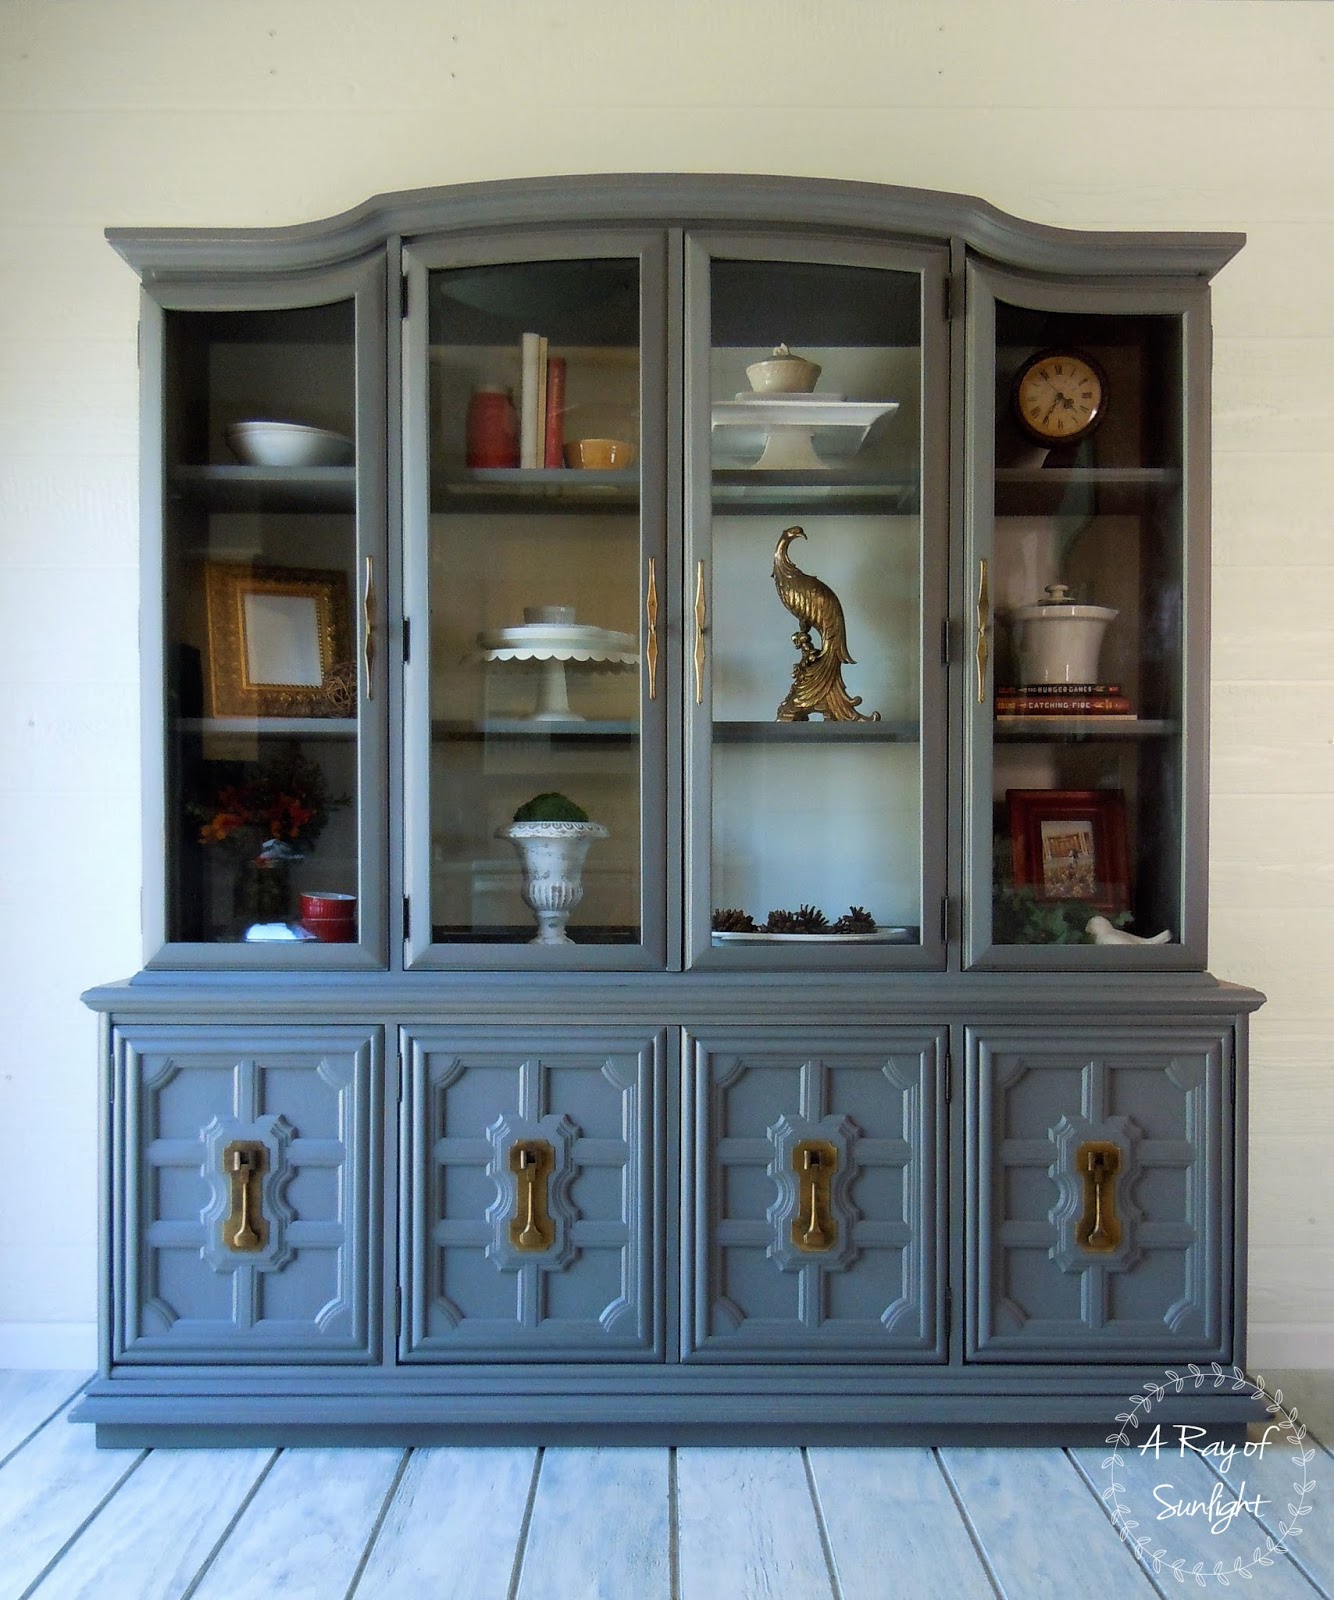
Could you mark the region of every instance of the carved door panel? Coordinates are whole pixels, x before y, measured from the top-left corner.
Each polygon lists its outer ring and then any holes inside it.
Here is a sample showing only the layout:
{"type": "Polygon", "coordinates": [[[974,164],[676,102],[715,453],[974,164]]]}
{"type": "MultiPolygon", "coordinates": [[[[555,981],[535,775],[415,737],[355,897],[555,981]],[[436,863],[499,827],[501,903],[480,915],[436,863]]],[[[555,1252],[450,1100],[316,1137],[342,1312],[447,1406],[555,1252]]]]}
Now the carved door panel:
{"type": "Polygon", "coordinates": [[[1072,1033],[1011,1028],[969,1030],[969,1356],[973,1359],[1084,1361],[1159,1357],[1172,1360],[1231,1359],[1231,1035],[1176,1025],[1141,1031],[1091,1026],[1072,1033]]]}
{"type": "Polygon", "coordinates": [[[117,1203],[122,1212],[114,1233],[114,1355],[119,1361],[260,1362],[369,1361],[378,1346],[378,1248],[376,1088],[380,1073],[378,1031],[304,1024],[288,1028],[143,1026],[119,1029],[115,1037],[117,1203]]]}
{"type": "Polygon", "coordinates": [[[531,1030],[458,1027],[405,1031],[403,1046],[403,1357],[410,1360],[661,1360],[662,1349],[657,1285],[662,1221],[655,1139],[661,1138],[662,1036],[563,1029],[558,1043],[531,1030]]]}
{"type": "Polygon", "coordinates": [[[944,1330],[939,1305],[944,1255],[943,1180],[943,1030],[892,1028],[833,1029],[811,1036],[777,1030],[769,1034],[712,1032],[689,1040],[686,1081],[685,1281],[682,1340],[686,1359],[718,1361],[943,1360],[944,1330]]]}

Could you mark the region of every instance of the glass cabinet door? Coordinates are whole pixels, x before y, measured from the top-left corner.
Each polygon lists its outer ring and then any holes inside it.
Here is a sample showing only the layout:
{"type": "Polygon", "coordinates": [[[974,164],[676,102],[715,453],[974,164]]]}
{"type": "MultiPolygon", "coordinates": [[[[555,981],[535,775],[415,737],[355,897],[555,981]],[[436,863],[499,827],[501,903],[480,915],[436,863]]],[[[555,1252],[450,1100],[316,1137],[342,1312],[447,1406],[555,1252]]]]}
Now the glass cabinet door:
{"type": "Polygon", "coordinates": [[[661,967],[666,959],[664,714],[666,681],[664,246],[661,238],[600,233],[504,246],[417,245],[407,252],[410,305],[405,378],[405,611],[410,629],[406,708],[408,964],[510,967],[661,967]]]}
{"type": "Polygon", "coordinates": [[[945,671],[942,636],[946,613],[948,328],[944,300],[946,252],[833,243],[698,237],[687,241],[688,546],[685,575],[686,706],[689,717],[690,960],[702,966],[931,966],[941,964],[945,849],[945,671]]]}
{"type": "Polygon", "coordinates": [[[145,905],[149,964],[249,967],[370,965],[384,962],[384,818],[379,795],[384,761],[384,691],[379,626],[384,580],[384,265],[378,260],[342,271],[279,280],[154,287],[144,295],[143,341],[146,538],[162,541],[160,565],[148,551],[147,634],[162,639],[161,673],[146,671],[145,717],[167,729],[160,773],[148,772],[145,905]]]}
{"type": "Polygon", "coordinates": [[[1202,291],[1172,287],[1060,289],[978,267],[968,282],[975,394],[984,396],[971,432],[976,470],[969,580],[973,645],[969,763],[973,832],[970,956],[974,962],[1015,966],[1202,966],[1204,961],[1204,792],[1207,737],[1207,611],[1186,609],[1191,566],[1205,561],[1209,328],[1202,291]]]}

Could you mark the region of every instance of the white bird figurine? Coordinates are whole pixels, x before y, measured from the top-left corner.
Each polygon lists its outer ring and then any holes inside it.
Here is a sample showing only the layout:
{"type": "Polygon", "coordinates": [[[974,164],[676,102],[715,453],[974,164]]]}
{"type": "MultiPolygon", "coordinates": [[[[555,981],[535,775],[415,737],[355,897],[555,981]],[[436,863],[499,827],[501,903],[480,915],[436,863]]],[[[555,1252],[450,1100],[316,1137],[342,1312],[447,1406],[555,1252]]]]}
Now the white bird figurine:
{"type": "Polygon", "coordinates": [[[1140,937],[1116,928],[1109,919],[1101,915],[1096,915],[1087,922],[1085,930],[1097,945],[1156,945],[1170,942],[1171,935],[1169,930],[1164,930],[1151,937],[1140,937]]]}

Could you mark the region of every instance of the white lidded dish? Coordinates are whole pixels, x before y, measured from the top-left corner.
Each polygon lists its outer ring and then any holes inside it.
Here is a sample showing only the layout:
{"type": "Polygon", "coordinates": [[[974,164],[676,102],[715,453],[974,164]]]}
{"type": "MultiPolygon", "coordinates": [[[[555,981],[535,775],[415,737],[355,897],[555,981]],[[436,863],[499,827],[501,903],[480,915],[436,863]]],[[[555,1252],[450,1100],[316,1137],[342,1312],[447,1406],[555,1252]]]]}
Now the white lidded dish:
{"type": "Polygon", "coordinates": [[[1010,616],[1018,631],[1019,683],[1042,685],[1099,683],[1099,657],[1105,631],[1118,614],[1115,608],[1070,602],[1068,586],[1059,583],[1045,586],[1046,600],[1016,608],[1010,616]]]}
{"type": "Polygon", "coordinates": [[[333,431],[303,424],[270,420],[254,419],[234,422],[225,428],[224,437],[229,448],[242,464],[266,467],[321,467],[350,465],[354,458],[354,445],[351,438],[333,431]]]}

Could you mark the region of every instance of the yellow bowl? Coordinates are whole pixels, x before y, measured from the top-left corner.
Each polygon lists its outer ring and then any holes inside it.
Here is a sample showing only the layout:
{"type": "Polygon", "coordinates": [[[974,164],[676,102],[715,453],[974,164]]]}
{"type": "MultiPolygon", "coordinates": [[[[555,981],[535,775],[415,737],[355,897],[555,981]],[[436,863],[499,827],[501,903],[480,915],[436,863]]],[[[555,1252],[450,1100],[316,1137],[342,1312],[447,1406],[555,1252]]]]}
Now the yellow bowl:
{"type": "Polygon", "coordinates": [[[567,467],[590,470],[611,470],[628,468],[634,465],[637,457],[636,445],[621,440],[600,438],[589,438],[570,442],[564,445],[564,456],[567,467]]]}

